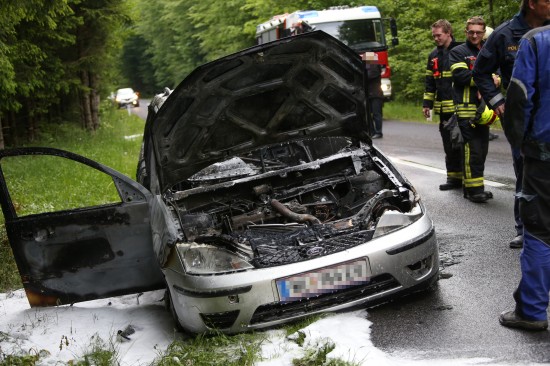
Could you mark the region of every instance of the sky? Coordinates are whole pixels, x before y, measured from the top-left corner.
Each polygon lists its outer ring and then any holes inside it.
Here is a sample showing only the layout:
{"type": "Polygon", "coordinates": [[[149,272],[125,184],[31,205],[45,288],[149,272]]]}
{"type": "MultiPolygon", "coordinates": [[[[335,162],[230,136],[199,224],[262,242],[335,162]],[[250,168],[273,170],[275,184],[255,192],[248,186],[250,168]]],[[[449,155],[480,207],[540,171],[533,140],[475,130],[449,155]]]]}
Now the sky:
{"type": "MultiPolygon", "coordinates": [[[[41,353],[40,365],[57,365],[79,360],[97,344],[107,350],[111,344],[116,351],[117,359],[120,365],[149,365],[159,358],[178,334],[174,329],[174,323],[169,313],[164,307],[163,290],[103,299],[52,308],[30,308],[23,289],[7,293],[0,293],[0,363],[5,355],[30,354],[41,353]],[[126,339],[117,338],[118,330],[126,330],[128,325],[136,331],[126,339]]],[[[267,341],[262,344],[262,361],[258,362],[257,366],[292,366],[292,359],[302,356],[305,348],[331,342],[336,346],[327,357],[335,357],[362,365],[393,366],[406,366],[435,365],[442,366],[494,364],[490,359],[482,358],[443,360],[414,360],[413,356],[404,358],[390,355],[376,348],[370,340],[371,322],[366,318],[367,310],[329,315],[300,330],[307,336],[302,347],[291,340],[296,334],[286,337],[282,330],[265,330],[267,341]]]]}

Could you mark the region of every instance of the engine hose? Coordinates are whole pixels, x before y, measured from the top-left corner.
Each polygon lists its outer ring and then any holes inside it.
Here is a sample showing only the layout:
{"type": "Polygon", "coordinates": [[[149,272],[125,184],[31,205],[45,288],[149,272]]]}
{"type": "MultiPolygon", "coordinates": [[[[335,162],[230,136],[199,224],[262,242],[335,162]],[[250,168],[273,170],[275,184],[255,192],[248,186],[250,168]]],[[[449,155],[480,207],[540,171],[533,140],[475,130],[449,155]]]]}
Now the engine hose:
{"type": "Polygon", "coordinates": [[[314,216],[309,214],[299,214],[292,211],[283,204],[275,199],[271,199],[271,206],[282,215],[292,220],[300,223],[309,222],[312,224],[321,224],[320,220],[314,216]]]}

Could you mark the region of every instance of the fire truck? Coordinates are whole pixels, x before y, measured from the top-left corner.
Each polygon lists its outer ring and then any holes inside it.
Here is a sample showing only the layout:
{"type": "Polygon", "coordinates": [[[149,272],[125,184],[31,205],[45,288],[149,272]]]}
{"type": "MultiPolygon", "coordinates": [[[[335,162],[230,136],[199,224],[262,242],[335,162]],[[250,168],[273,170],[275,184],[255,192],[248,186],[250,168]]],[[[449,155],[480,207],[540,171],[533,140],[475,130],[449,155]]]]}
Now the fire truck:
{"type": "Polygon", "coordinates": [[[270,20],[261,24],[256,27],[256,36],[257,44],[261,44],[279,39],[314,30],[321,30],[338,39],[359,53],[365,62],[382,64],[382,89],[386,99],[391,99],[392,93],[390,77],[391,69],[388,60],[388,47],[385,34],[384,20],[389,20],[393,46],[398,44],[396,19],[382,19],[377,6],[361,6],[357,7],[339,6],[323,10],[315,10],[299,11],[275,16],[270,20]]]}

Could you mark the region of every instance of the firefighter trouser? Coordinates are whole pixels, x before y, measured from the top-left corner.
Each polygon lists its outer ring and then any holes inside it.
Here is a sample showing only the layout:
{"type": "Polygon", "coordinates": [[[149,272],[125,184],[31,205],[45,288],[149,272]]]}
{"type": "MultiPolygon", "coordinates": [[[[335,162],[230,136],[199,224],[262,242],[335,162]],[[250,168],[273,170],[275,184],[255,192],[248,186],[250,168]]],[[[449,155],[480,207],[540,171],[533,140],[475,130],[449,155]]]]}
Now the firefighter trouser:
{"type": "Polygon", "coordinates": [[[519,208],[524,227],[524,245],[520,257],[522,275],[520,283],[514,294],[516,302],[516,312],[521,316],[530,320],[546,320],[550,288],[550,163],[525,157],[524,163],[522,191],[519,195],[519,208]]]}
{"type": "Polygon", "coordinates": [[[451,132],[443,128],[443,122],[449,120],[453,114],[451,113],[440,114],[439,131],[442,139],[445,156],[445,162],[447,174],[447,183],[457,183],[462,184],[462,157],[460,149],[453,149],[451,141],[450,133],[451,132]]]}
{"type": "Polygon", "coordinates": [[[489,140],[489,127],[485,125],[472,124],[469,119],[459,119],[458,121],[464,141],[462,148],[463,168],[463,186],[465,195],[474,195],[484,192],[484,185],[483,178],[485,161],[488,152],[489,140]]]}

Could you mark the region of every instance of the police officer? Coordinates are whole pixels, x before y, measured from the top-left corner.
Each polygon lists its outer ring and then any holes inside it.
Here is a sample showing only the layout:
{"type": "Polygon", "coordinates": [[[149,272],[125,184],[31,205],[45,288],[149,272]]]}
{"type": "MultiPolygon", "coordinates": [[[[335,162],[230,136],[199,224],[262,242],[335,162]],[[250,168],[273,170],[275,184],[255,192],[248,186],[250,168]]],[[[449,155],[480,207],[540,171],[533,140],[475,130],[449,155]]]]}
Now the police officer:
{"type": "MultiPolygon", "coordinates": [[[[519,41],[526,32],[533,28],[541,26],[550,19],[550,3],[546,0],[522,0],[519,13],[515,15],[512,19],[505,22],[495,29],[484,45],[476,61],[473,74],[474,80],[483,98],[491,109],[495,111],[501,119],[505,109],[505,100],[500,88],[495,85],[492,75],[500,69],[500,73],[502,80],[502,86],[506,89],[509,85],[519,41]]],[[[511,248],[521,248],[523,244],[523,225],[519,213],[518,199],[516,197],[514,205],[514,211],[516,236],[509,244],[511,248]]],[[[516,196],[521,190],[523,160],[518,149],[512,149],[513,164],[516,177],[516,196]]]]}
{"type": "Polygon", "coordinates": [[[453,98],[458,119],[458,123],[464,140],[462,147],[464,197],[475,203],[482,203],[493,197],[492,193],[484,190],[484,165],[488,150],[489,138],[489,125],[480,123],[480,114],[478,110],[481,103],[477,88],[472,80],[472,71],[477,56],[481,47],[486,26],[483,18],[476,16],[469,19],[466,24],[466,42],[452,49],[449,56],[453,82],[453,98]]]}
{"type": "Polygon", "coordinates": [[[520,149],[523,156],[523,180],[522,191],[519,196],[520,214],[524,224],[524,247],[520,255],[522,278],[514,294],[516,305],[514,310],[503,312],[499,318],[500,323],[505,326],[533,330],[544,330],[548,328],[547,311],[549,303],[550,281],[550,156],[547,151],[550,144],[550,25],[527,32],[521,41],[507,96],[504,130],[513,148],[520,149]]]}
{"type": "Polygon", "coordinates": [[[443,128],[443,122],[448,120],[454,112],[454,105],[452,95],[452,80],[449,61],[449,51],[459,44],[453,39],[451,23],[444,19],[440,19],[432,24],[431,29],[433,38],[436,46],[429,55],[427,64],[425,82],[425,90],[423,100],[423,113],[426,118],[430,118],[430,110],[439,115],[439,129],[443,144],[447,174],[447,178],[446,183],[439,185],[439,190],[444,190],[457,189],[462,187],[462,177],[461,154],[459,149],[453,149],[451,141],[450,132],[443,128]]]}

